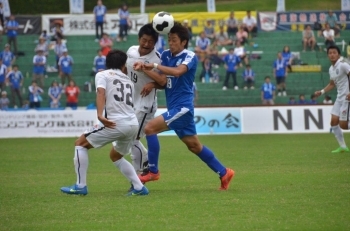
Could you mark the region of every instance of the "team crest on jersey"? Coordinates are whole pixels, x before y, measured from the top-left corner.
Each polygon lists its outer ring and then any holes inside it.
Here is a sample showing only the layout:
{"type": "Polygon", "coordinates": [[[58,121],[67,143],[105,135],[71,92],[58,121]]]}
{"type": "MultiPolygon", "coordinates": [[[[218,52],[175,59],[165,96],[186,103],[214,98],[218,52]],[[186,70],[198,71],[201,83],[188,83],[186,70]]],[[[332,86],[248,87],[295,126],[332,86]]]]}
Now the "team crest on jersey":
{"type": "Polygon", "coordinates": [[[148,64],[150,62],[147,60],[143,63],[148,64]]]}
{"type": "Polygon", "coordinates": [[[342,110],[342,115],[344,115],[345,116],[347,112],[345,109],[343,112],[342,110]]]}
{"type": "Polygon", "coordinates": [[[182,60],[183,59],[179,59],[176,63],[176,66],[179,66],[181,64],[182,60]]]}

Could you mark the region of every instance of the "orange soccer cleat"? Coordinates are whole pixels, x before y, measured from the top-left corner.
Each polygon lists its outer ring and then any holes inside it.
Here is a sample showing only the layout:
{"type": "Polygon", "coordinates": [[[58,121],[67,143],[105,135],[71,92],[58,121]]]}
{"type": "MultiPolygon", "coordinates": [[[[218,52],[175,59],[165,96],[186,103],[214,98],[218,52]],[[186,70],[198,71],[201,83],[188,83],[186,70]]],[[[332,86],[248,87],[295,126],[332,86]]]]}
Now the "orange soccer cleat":
{"type": "Polygon", "coordinates": [[[229,187],[230,182],[234,176],[235,174],[235,173],[232,169],[226,168],[226,172],[227,171],[225,175],[224,176],[220,178],[221,182],[221,187],[218,189],[223,190],[227,190],[229,187]]]}
{"type": "Polygon", "coordinates": [[[150,181],[155,181],[159,179],[160,178],[160,174],[158,170],[158,173],[153,173],[149,171],[144,171],[143,173],[138,175],[138,176],[140,180],[143,184],[150,181]]]}

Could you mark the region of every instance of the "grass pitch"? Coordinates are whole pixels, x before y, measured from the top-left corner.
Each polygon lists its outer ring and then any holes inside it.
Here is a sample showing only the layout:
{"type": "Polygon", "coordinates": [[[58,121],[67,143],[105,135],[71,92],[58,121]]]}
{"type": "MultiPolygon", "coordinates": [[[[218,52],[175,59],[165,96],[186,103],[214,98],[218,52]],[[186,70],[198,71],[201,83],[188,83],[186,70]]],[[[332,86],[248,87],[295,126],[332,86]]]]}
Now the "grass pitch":
{"type": "MultiPolygon", "coordinates": [[[[73,152],[74,138],[38,139],[0,139],[0,230],[182,230],[323,230],[350,230],[350,153],[330,154],[331,150],[337,147],[333,134],[315,134],[299,135],[245,135],[223,136],[202,136],[201,141],[213,150],[222,162],[236,171],[236,175],[228,191],[218,191],[219,179],[199,158],[191,154],[176,137],[160,137],[161,147],[160,169],[161,177],[159,181],[146,184],[150,191],[150,196],[129,198],[124,196],[129,186],[127,181],[114,166],[108,158],[109,147],[89,151],[90,163],[88,174],[88,185],[89,193],[86,197],[65,195],[60,192],[60,187],[70,185],[76,181],[73,165],[73,152]]],[[[345,135],[349,141],[350,135],[345,135]]]]}

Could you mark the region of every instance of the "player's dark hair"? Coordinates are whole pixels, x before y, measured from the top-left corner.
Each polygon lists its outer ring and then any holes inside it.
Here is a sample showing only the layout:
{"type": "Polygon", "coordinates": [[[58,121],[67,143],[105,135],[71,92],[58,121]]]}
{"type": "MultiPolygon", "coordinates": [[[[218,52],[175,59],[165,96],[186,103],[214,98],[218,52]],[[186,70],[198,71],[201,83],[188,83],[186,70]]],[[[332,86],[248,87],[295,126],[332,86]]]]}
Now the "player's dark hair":
{"type": "Polygon", "coordinates": [[[16,65],[12,65],[12,69],[13,68],[17,67],[18,69],[18,65],[14,64],[16,65]]]}
{"type": "Polygon", "coordinates": [[[340,48],[339,47],[335,45],[332,45],[328,47],[327,50],[327,55],[329,52],[329,50],[333,49],[337,50],[338,54],[341,54],[340,48]]]}
{"type": "Polygon", "coordinates": [[[126,63],[127,57],[126,53],[120,50],[114,49],[110,51],[109,52],[106,57],[106,65],[107,69],[120,69],[120,70],[124,67],[126,63]]]}
{"type": "Polygon", "coordinates": [[[180,39],[181,43],[182,42],[186,40],[186,43],[184,48],[188,49],[189,34],[187,28],[184,27],[181,23],[177,22],[175,22],[173,27],[171,28],[170,33],[175,34],[177,34],[180,39]]]}
{"type": "Polygon", "coordinates": [[[146,35],[150,36],[154,39],[155,43],[157,43],[159,35],[154,29],[152,25],[152,23],[148,23],[146,24],[140,28],[139,32],[138,33],[138,38],[140,38],[144,35],[146,35]]]}
{"type": "Polygon", "coordinates": [[[270,76],[266,76],[265,79],[266,81],[266,79],[270,79],[270,76]]]}

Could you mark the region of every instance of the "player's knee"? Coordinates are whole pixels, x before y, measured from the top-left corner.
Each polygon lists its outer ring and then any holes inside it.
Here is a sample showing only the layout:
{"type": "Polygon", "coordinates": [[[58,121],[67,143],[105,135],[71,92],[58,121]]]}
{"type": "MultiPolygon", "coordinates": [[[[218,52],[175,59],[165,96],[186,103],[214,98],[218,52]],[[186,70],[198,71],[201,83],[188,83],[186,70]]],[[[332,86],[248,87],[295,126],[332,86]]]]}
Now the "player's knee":
{"type": "Polygon", "coordinates": [[[148,135],[152,135],[154,131],[154,130],[151,124],[149,123],[147,123],[144,129],[145,134],[148,135]]]}
{"type": "Polygon", "coordinates": [[[202,148],[201,144],[196,142],[190,142],[192,143],[188,143],[186,144],[188,149],[189,150],[193,153],[196,154],[200,153],[202,148]]]}
{"type": "Polygon", "coordinates": [[[341,129],[343,129],[347,130],[348,129],[348,125],[347,122],[340,122],[339,125],[341,129]]]}

